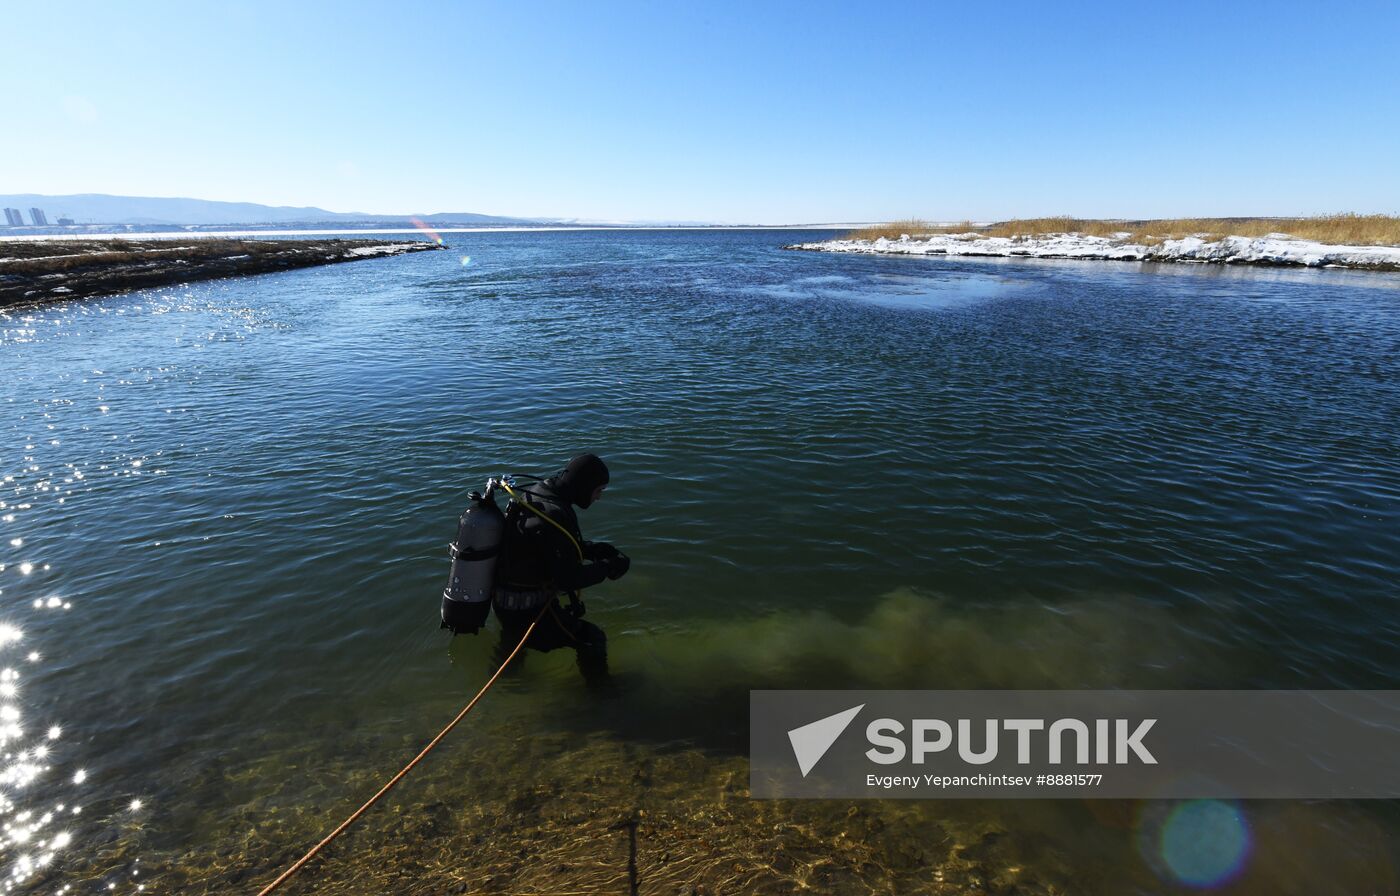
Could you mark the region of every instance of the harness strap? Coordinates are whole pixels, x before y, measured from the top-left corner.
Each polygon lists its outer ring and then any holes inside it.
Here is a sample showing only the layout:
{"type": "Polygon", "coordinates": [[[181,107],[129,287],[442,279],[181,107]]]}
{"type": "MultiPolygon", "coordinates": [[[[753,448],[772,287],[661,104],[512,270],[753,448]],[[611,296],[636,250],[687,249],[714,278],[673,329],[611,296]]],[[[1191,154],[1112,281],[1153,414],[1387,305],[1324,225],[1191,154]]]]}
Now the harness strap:
{"type": "Polygon", "coordinates": [[[561,524],[525,500],[509,485],[503,481],[498,480],[500,484],[517,504],[523,506],[562,532],[575,547],[580,563],[585,562],[584,552],[577,538],[561,524]]]}

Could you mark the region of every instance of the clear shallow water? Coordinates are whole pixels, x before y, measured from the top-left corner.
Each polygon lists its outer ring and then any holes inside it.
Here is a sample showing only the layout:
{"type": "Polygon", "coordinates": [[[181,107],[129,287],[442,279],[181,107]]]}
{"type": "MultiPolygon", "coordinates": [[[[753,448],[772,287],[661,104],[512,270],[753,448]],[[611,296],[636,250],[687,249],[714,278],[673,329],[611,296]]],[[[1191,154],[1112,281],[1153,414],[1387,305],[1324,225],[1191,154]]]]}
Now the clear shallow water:
{"type": "MultiPolygon", "coordinates": [[[[446,547],[466,492],[501,470],[549,472],[584,447],[605,455],[615,474],[607,499],[582,517],[587,536],[615,541],[634,557],[633,573],[588,595],[589,618],[607,629],[624,696],[601,704],[584,693],[568,655],[533,656],[393,799],[295,887],[294,892],[441,891],[461,883],[506,893],[626,888],[629,819],[637,820],[639,890],[886,892],[1172,892],[1161,807],[1094,803],[757,805],[743,796],[749,687],[1396,687],[1400,524],[1400,278],[1387,275],[1016,261],[876,258],[781,252],[802,234],[763,232],[461,234],[450,251],[54,306],[0,316],[0,637],[8,714],[5,863],[43,891],[224,890],[260,886],[366,797],[453,714],[489,672],[490,638],[455,640],[435,629],[446,547]]],[[[1397,822],[1386,805],[1246,805],[1253,848],[1236,892],[1384,892],[1395,883],[1397,822]]]]}

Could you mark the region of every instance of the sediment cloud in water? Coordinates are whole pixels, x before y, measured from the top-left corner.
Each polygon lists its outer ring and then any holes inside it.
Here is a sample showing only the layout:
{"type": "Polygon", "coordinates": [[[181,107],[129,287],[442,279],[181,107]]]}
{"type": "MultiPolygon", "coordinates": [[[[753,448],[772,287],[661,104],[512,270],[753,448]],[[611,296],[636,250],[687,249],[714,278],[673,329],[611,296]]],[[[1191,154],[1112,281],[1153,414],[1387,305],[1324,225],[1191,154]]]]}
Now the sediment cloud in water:
{"type": "Polygon", "coordinates": [[[1096,595],[1054,604],[1015,601],[971,605],[911,588],[901,588],[877,598],[866,615],[851,620],[820,610],[722,622],[697,623],[685,631],[614,635],[609,647],[620,690],[614,700],[580,700],[574,688],[555,689],[550,698],[559,702],[549,717],[567,728],[609,730],[628,739],[690,742],[725,751],[747,751],[748,691],[754,689],[1184,688],[1225,686],[1236,682],[1226,674],[1217,640],[1183,625],[1180,614],[1169,618],[1165,609],[1133,595],[1096,595]]]}

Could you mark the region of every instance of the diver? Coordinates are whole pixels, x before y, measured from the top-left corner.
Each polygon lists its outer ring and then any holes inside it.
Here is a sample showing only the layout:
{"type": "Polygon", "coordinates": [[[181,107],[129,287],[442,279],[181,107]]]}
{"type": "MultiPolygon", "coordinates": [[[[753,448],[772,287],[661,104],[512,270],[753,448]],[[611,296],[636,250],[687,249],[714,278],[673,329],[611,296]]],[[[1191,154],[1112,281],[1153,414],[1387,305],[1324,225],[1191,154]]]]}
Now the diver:
{"type": "Polygon", "coordinates": [[[507,509],[491,604],[503,627],[495,658],[499,665],[519,643],[532,621],[540,620],[525,646],[543,652],[569,646],[576,651],[578,666],[588,686],[610,684],[604,630],[583,619],[585,608],[578,593],[605,580],[619,580],[630,568],[630,559],[610,544],[583,540],[574,507],[587,509],[599,500],[609,483],[609,470],[602,460],[591,453],[577,456],[558,475],[517,489],[507,509]],[[561,606],[560,595],[569,596],[569,607],[561,606]]]}

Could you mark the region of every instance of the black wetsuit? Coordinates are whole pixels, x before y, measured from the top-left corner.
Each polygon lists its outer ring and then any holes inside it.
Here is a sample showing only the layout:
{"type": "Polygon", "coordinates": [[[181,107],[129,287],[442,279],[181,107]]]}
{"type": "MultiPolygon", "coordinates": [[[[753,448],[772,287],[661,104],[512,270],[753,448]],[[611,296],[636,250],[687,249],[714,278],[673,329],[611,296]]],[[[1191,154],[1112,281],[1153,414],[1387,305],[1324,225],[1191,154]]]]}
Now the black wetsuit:
{"type": "Polygon", "coordinates": [[[567,480],[561,484],[560,476],[518,489],[522,499],[549,517],[558,527],[513,501],[507,510],[505,537],[497,569],[493,608],[503,627],[496,653],[497,662],[503,661],[538,616],[539,622],[526,645],[530,649],[546,652],[563,647],[575,648],[580,669],[588,683],[600,683],[608,678],[606,636],[602,629],[582,618],[583,606],[577,599],[578,592],[600,583],[616,569],[609,564],[617,552],[611,546],[583,541],[573,503],[587,507],[588,500],[571,493],[567,480]],[[570,596],[569,607],[561,605],[560,594],[570,596]]]}

